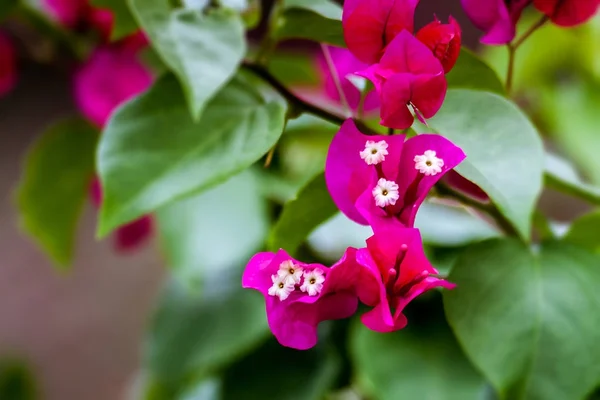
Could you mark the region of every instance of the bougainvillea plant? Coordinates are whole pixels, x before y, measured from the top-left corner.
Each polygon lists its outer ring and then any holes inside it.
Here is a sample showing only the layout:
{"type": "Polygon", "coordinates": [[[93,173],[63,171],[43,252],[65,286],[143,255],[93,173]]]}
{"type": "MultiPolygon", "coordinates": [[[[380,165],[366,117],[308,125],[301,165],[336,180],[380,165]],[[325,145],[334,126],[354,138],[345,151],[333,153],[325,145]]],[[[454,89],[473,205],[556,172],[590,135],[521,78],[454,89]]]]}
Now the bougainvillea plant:
{"type": "Polygon", "coordinates": [[[98,209],[98,240],[113,234],[117,250],[135,250],[155,233],[170,276],[146,337],[143,382],[139,398],[316,399],[331,395],[379,399],[449,399],[564,400],[593,399],[600,382],[600,213],[590,207],[600,206],[600,136],[598,110],[600,106],[600,0],[460,0],[453,16],[415,0],[218,0],[43,0],[10,6],[0,13],[12,22],[0,35],[0,95],[9,96],[17,77],[14,25],[40,26],[55,33],[55,57],[66,57],[78,116],[58,123],[41,136],[27,155],[16,199],[24,228],[61,268],[68,267],[74,258],[77,220],[87,197],[98,209]],[[460,46],[475,38],[471,25],[482,31],[476,53],[460,46]],[[548,207],[559,191],[569,207],[548,207]],[[565,208],[582,210],[583,216],[556,217],[565,208]],[[414,16],[428,10],[424,25],[414,16]]]}

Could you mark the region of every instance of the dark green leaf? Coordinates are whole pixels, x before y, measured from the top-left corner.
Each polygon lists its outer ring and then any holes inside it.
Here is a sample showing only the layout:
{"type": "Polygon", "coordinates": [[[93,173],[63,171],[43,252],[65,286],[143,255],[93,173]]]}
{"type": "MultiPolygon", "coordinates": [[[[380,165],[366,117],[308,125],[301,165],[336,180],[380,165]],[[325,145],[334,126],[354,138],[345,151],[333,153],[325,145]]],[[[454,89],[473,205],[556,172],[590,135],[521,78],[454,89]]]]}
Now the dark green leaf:
{"type": "Polygon", "coordinates": [[[171,10],[168,0],[128,0],[135,16],[148,35],[154,47],[165,63],[179,79],[184,89],[191,114],[195,120],[199,118],[206,104],[234,74],[242,60],[246,50],[243,22],[239,14],[229,10],[214,10],[204,15],[201,10],[181,9],[171,10]]]}
{"type": "Polygon", "coordinates": [[[501,95],[505,95],[505,90],[503,85],[495,71],[487,64],[466,48],[461,48],[461,52],[456,64],[450,73],[447,74],[448,88],[457,88],[481,90],[492,92],[501,95]]]}
{"type": "Polygon", "coordinates": [[[103,184],[105,196],[100,216],[99,235],[105,235],[118,226],[183,196],[206,189],[223,182],[230,177],[247,168],[267,152],[277,141],[283,131],[285,108],[279,103],[265,101],[250,87],[235,78],[210,102],[199,122],[195,124],[186,109],[184,100],[177,82],[171,75],[159,81],[146,93],[122,107],[113,116],[106,129],[99,146],[98,167],[103,184]]]}
{"type": "Polygon", "coordinates": [[[312,40],[318,42],[323,42],[342,47],[345,47],[341,19],[342,10],[340,6],[328,0],[309,0],[305,1],[297,0],[285,0],[285,9],[279,23],[275,35],[280,40],[294,38],[298,38],[312,40]]]}
{"type": "Polygon", "coordinates": [[[584,182],[579,176],[576,170],[566,160],[562,159],[555,155],[547,153],[546,155],[545,184],[549,187],[554,189],[580,198],[593,204],[600,205],[600,187],[584,182]]]}
{"type": "Polygon", "coordinates": [[[299,351],[283,347],[273,339],[225,372],[223,400],[261,400],[266,398],[280,400],[321,400],[333,386],[341,368],[341,361],[333,349],[321,345],[306,351],[299,351]]]}
{"type": "Polygon", "coordinates": [[[447,317],[466,353],[491,382],[502,399],[518,400],[525,399],[562,400],[583,398],[600,383],[600,329],[600,291],[600,258],[582,249],[559,243],[543,244],[539,254],[534,255],[522,244],[512,239],[489,241],[473,246],[463,253],[452,270],[449,280],[457,284],[457,289],[443,292],[447,317]]]}
{"type": "Polygon", "coordinates": [[[323,174],[319,174],[306,186],[300,191],[295,199],[290,201],[285,205],[282,213],[270,234],[269,239],[269,248],[274,251],[283,248],[291,254],[295,252],[298,247],[316,227],[330,218],[338,211],[329,194],[323,174]]]}
{"type": "Polygon", "coordinates": [[[134,32],[138,29],[137,23],[134,18],[127,4],[126,0],[91,0],[92,5],[101,8],[110,10],[114,17],[114,23],[111,35],[111,40],[118,40],[134,32]]]}
{"type": "Polygon", "coordinates": [[[564,239],[565,241],[590,250],[596,253],[600,253],[600,210],[595,210],[576,219],[571,226],[564,239]]]}
{"type": "Polygon", "coordinates": [[[448,91],[443,107],[434,118],[430,120],[430,126],[462,148],[467,155],[467,159],[458,166],[457,171],[466,178],[481,187],[490,197],[523,238],[528,240],[530,236],[532,213],[541,191],[544,162],[543,144],[535,128],[523,113],[512,103],[500,96],[491,93],[469,90],[456,89],[448,91]]]}
{"type": "Polygon", "coordinates": [[[5,360],[0,361],[0,399],[5,400],[34,400],[38,398],[37,390],[35,385],[34,378],[28,367],[19,361],[5,360]]]}
{"type": "Polygon", "coordinates": [[[17,192],[17,203],[21,218],[21,225],[51,257],[57,263],[62,267],[67,267],[73,257],[75,237],[78,220],[88,193],[90,183],[94,173],[94,153],[98,135],[95,129],[82,120],[66,120],[52,127],[35,142],[26,156],[23,174],[17,192]]]}
{"type": "Polygon", "coordinates": [[[359,323],[355,324],[352,334],[351,348],[360,387],[377,400],[409,400],[420,399],[443,400],[472,400],[480,398],[484,390],[484,381],[469,363],[447,326],[441,324],[437,329],[425,332],[415,328],[411,323],[403,330],[386,334],[371,331],[359,323]]]}
{"type": "Polygon", "coordinates": [[[20,0],[3,0],[0,4],[0,21],[1,21],[9,15],[17,5],[19,1],[20,0]]]}
{"type": "Polygon", "coordinates": [[[424,202],[420,208],[415,223],[415,227],[420,228],[424,243],[448,247],[459,246],[499,236],[499,233],[488,224],[481,219],[471,214],[465,209],[461,207],[452,207],[430,202],[424,202]]]}

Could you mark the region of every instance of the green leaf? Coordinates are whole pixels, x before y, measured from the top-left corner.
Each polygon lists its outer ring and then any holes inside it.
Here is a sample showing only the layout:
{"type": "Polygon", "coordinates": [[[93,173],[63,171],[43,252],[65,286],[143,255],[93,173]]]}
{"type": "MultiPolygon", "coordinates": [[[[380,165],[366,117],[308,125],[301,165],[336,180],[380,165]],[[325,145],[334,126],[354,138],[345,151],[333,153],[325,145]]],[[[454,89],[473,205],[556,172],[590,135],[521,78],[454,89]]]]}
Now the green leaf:
{"type": "Polygon", "coordinates": [[[484,388],[484,382],[467,360],[447,326],[441,325],[435,330],[423,332],[409,323],[409,327],[400,331],[384,334],[367,329],[364,325],[356,323],[351,333],[351,351],[360,387],[374,399],[385,400],[410,400],[415,399],[460,400],[481,398],[484,388]]]}
{"type": "Polygon", "coordinates": [[[452,207],[430,202],[425,202],[421,206],[417,215],[415,223],[415,227],[420,229],[424,242],[438,246],[455,247],[499,236],[499,232],[495,230],[486,222],[470,213],[465,209],[461,207],[452,207]]]}
{"type": "Polygon", "coordinates": [[[0,21],[1,21],[9,15],[17,5],[19,2],[19,0],[3,0],[0,4],[0,21]]]}
{"type": "Polygon", "coordinates": [[[231,79],[245,55],[246,47],[244,26],[240,15],[232,11],[219,9],[204,15],[201,10],[181,9],[171,10],[167,0],[128,0],[135,16],[149,37],[154,47],[165,63],[178,78],[183,86],[191,114],[195,121],[199,118],[207,102],[231,79]]]}
{"type": "Polygon", "coordinates": [[[563,400],[568,399],[582,399],[600,383],[600,329],[600,315],[598,311],[600,307],[600,258],[582,249],[559,243],[543,244],[539,254],[534,255],[522,244],[510,239],[488,241],[471,247],[459,258],[448,279],[457,284],[457,289],[443,292],[447,317],[466,353],[492,384],[502,399],[518,400],[525,399],[563,400]]]}
{"type": "Polygon", "coordinates": [[[34,378],[29,368],[21,362],[16,360],[2,360],[0,363],[0,399],[7,400],[34,400],[38,398],[38,391],[35,384],[34,378]]]}
{"type": "Polygon", "coordinates": [[[125,0],[91,0],[91,4],[97,7],[110,10],[114,17],[114,23],[111,34],[111,40],[116,41],[134,32],[138,29],[138,25],[131,12],[125,0]]]}
{"type": "Polygon", "coordinates": [[[584,248],[596,253],[600,253],[600,210],[595,210],[576,219],[572,224],[564,239],[565,241],[584,248]]]}
{"type": "Polygon", "coordinates": [[[504,98],[495,94],[479,91],[454,89],[448,91],[443,107],[434,118],[430,120],[429,125],[461,147],[467,155],[467,159],[458,166],[457,171],[466,178],[475,183],[487,193],[501,211],[517,230],[523,239],[529,240],[532,214],[541,191],[544,162],[543,144],[535,128],[527,118],[515,105],[504,98]]]}
{"type": "Polygon", "coordinates": [[[461,50],[460,55],[454,68],[446,75],[449,88],[457,88],[489,91],[501,95],[505,95],[505,90],[503,85],[495,71],[486,63],[469,50],[463,47],[461,50]]]}
{"type": "Polygon", "coordinates": [[[258,179],[251,170],[247,170],[216,187],[200,194],[168,205],[157,211],[157,223],[167,259],[174,275],[191,286],[202,285],[203,277],[222,273],[225,269],[245,263],[256,249],[262,246],[268,227],[267,204],[260,191],[258,179]]]}
{"type": "Polygon", "coordinates": [[[38,138],[25,157],[25,165],[21,181],[17,189],[17,203],[23,228],[54,261],[62,268],[68,267],[73,256],[77,223],[88,194],[89,186],[94,174],[94,153],[98,135],[95,129],[80,119],[71,119],[58,123],[38,138]]]}
{"type": "Polygon", "coordinates": [[[338,211],[329,194],[325,181],[324,174],[319,174],[313,179],[300,191],[295,199],[286,203],[280,217],[273,228],[269,237],[269,243],[268,247],[273,251],[283,248],[291,254],[295,253],[298,247],[316,227],[330,218],[338,211]]]}
{"type": "Polygon", "coordinates": [[[297,400],[322,400],[333,386],[342,366],[338,354],[331,348],[320,344],[311,350],[299,351],[283,347],[273,339],[233,366],[225,372],[223,400],[258,399],[297,400]]]}
{"type": "Polygon", "coordinates": [[[594,185],[589,184],[585,182],[580,178],[578,173],[569,162],[553,154],[546,153],[545,185],[551,188],[580,198],[593,204],[600,205],[600,188],[594,185]]]}
{"type": "Polygon", "coordinates": [[[114,114],[105,131],[99,147],[98,168],[103,185],[105,196],[100,215],[99,234],[104,235],[119,226],[183,196],[206,189],[223,182],[230,177],[247,168],[265,154],[278,140],[283,130],[285,109],[279,102],[266,102],[258,93],[238,79],[234,79],[210,102],[199,122],[195,124],[187,111],[179,86],[172,76],[167,76],[159,81],[146,93],[126,104],[114,114]]]}
{"type": "Polygon", "coordinates": [[[341,19],[342,10],[340,6],[328,0],[285,0],[285,8],[280,19],[275,35],[278,40],[297,38],[306,39],[318,42],[323,42],[342,47],[345,47],[341,19]]]}

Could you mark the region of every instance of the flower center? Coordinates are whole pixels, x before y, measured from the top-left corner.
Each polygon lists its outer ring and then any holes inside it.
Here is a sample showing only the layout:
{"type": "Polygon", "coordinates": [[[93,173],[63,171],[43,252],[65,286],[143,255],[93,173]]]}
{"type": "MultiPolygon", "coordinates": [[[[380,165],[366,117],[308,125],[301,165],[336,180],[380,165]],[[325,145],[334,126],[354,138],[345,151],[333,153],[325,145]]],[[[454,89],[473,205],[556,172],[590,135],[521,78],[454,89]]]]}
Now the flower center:
{"type": "Polygon", "coordinates": [[[436,151],[432,150],[426,150],[422,155],[418,155],[414,157],[415,167],[418,171],[426,176],[433,176],[441,173],[444,165],[444,160],[437,157],[436,151]]]}
{"type": "Polygon", "coordinates": [[[378,207],[385,207],[389,205],[394,205],[399,198],[399,186],[393,181],[386,180],[385,178],[380,178],[377,183],[376,187],[373,189],[372,194],[378,207]]]}
{"type": "Polygon", "coordinates": [[[366,141],[364,150],[359,152],[360,156],[365,162],[368,165],[376,165],[384,161],[386,156],[389,154],[387,149],[388,145],[385,139],[377,142],[373,141],[366,141]]]}
{"type": "Polygon", "coordinates": [[[315,284],[316,283],[316,279],[315,278],[311,278],[309,282],[311,283],[309,284],[315,284]]]}

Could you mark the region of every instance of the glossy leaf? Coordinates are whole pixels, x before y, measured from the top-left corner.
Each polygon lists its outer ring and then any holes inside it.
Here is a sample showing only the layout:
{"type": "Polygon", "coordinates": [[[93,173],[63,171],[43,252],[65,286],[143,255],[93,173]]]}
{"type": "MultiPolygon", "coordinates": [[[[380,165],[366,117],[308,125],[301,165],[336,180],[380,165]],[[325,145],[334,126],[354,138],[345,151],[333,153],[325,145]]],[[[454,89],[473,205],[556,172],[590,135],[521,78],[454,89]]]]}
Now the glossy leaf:
{"type": "Polygon", "coordinates": [[[384,334],[372,331],[357,322],[351,333],[351,349],[359,385],[366,393],[379,400],[407,400],[418,399],[441,400],[461,400],[481,398],[484,388],[484,381],[469,363],[448,328],[440,323],[440,327],[433,331],[422,332],[410,322],[408,327],[400,331],[384,334]]]}
{"type": "Polygon", "coordinates": [[[595,210],[580,217],[574,221],[564,238],[565,241],[584,248],[596,253],[600,253],[600,210],[595,210]]]}
{"type": "Polygon", "coordinates": [[[17,201],[22,227],[61,268],[68,267],[73,257],[77,224],[89,190],[89,186],[94,174],[94,153],[98,135],[95,129],[82,120],[75,119],[64,121],[52,127],[38,138],[29,151],[25,158],[23,175],[17,191],[17,201]]]}
{"type": "Polygon", "coordinates": [[[183,87],[191,114],[195,120],[199,118],[207,102],[231,79],[245,55],[246,47],[244,27],[241,17],[235,11],[220,9],[204,14],[201,10],[183,9],[171,10],[168,0],[128,0],[138,21],[151,40],[152,44],[165,63],[178,78],[183,87]]]}
{"type": "Polygon", "coordinates": [[[419,228],[424,242],[428,244],[447,247],[461,246],[467,244],[499,236],[499,232],[495,230],[487,223],[481,219],[469,213],[466,209],[459,207],[452,207],[430,202],[425,202],[421,206],[417,215],[415,223],[415,227],[419,228]]]}
{"type": "Polygon", "coordinates": [[[333,386],[342,366],[339,356],[330,348],[325,347],[321,344],[314,348],[306,351],[299,351],[282,346],[273,339],[251,354],[230,368],[225,372],[223,400],[256,399],[262,399],[267,398],[281,400],[318,400],[323,399],[333,386]]]}
{"type": "Polygon", "coordinates": [[[553,154],[546,153],[545,184],[549,187],[554,189],[580,198],[593,204],[600,205],[600,187],[588,183],[583,181],[573,166],[567,161],[553,154]]]}
{"type": "Polygon", "coordinates": [[[511,239],[488,241],[471,247],[463,253],[452,270],[449,280],[457,284],[457,289],[444,292],[444,301],[447,317],[466,353],[495,388],[501,399],[519,400],[530,399],[558,400],[583,398],[600,383],[600,332],[598,328],[600,324],[600,293],[597,289],[600,284],[600,258],[579,248],[564,244],[552,243],[543,245],[539,254],[532,254],[523,244],[511,239]]]}
{"type": "Polygon", "coordinates": [[[285,108],[278,102],[266,102],[255,90],[236,78],[212,100],[198,123],[194,123],[186,109],[184,99],[177,83],[172,76],[167,76],[156,83],[147,93],[128,103],[114,114],[105,131],[99,147],[98,166],[105,196],[101,211],[99,234],[105,235],[118,226],[156,209],[183,196],[204,190],[223,182],[230,177],[247,168],[265,154],[277,141],[283,130],[285,108]]]}
{"type": "Polygon", "coordinates": [[[134,32],[139,28],[129,8],[126,0],[91,0],[91,4],[99,8],[110,10],[114,17],[114,23],[111,34],[111,40],[118,40],[134,32]]]}
{"type": "Polygon", "coordinates": [[[467,155],[467,159],[458,166],[457,171],[466,178],[475,183],[485,191],[518,231],[522,238],[529,240],[533,210],[541,191],[544,162],[543,144],[535,128],[523,113],[512,103],[500,96],[482,91],[455,89],[448,91],[443,107],[434,118],[430,120],[429,125],[463,149],[467,155]]]}
{"type": "Polygon", "coordinates": [[[461,48],[460,55],[455,66],[446,76],[449,88],[456,88],[482,90],[499,94],[500,95],[505,95],[505,90],[503,85],[495,71],[486,63],[466,48],[461,48]]]}
{"type": "Polygon", "coordinates": [[[345,48],[341,19],[342,10],[340,6],[329,0],[285,0],[285,7],[275,34],[279,40],[297,38],[312,40],[318,42],[324,42],[345,48]]]}
{"type": "Polygon", "coordinates": [[[338,211],[330,196],[325,183],[324,174],[319,174],[306,185],[298,194],[296,198],[286,203],[282,212],[269,237],[269,247],[272,251],[276,251],[281,248],[285,249],[288,253],[294,254],[298,247],[316,227],[330,218],[338,211]]]}

